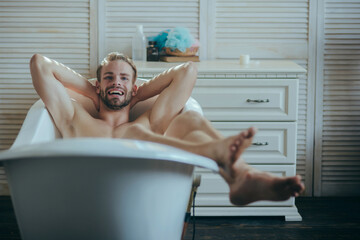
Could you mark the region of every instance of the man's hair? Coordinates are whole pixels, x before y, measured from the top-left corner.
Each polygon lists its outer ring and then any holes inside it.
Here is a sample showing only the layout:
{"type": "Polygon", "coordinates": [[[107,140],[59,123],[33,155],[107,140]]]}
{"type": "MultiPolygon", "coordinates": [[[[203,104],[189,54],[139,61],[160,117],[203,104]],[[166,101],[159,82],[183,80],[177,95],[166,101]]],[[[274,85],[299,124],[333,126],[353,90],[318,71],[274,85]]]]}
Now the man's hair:
{"type": "Polygon", "coordinates": [[[102,67],[110,62],[118,60],[123,61],[129,64],[132,68],[134,72],[133,80],[133,84],[136,80],[137,76],[137,69],[133,61],[127,56],[121,53],[115,52],[111,52],[106,56],[98,67],[97,70],[97,79],[99,83],[101,80],[101,73],[102,67]]]}

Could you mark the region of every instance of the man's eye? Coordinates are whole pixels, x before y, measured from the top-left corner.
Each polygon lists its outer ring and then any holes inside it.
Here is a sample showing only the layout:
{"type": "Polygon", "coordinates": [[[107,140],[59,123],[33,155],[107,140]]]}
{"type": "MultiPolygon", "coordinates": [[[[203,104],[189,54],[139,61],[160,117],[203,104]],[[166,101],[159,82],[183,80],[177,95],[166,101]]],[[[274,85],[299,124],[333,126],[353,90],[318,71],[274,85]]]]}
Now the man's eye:
{"type": "Polygon", "coordinates": [[[122,77],[122,80],[128,80],[128,78],[126,77],[122,77]]]}
{"type": "Polygon", "coordinates": [[[113,78],[109,76],[108,76],[103,79],[110,80],[113,78]]]}

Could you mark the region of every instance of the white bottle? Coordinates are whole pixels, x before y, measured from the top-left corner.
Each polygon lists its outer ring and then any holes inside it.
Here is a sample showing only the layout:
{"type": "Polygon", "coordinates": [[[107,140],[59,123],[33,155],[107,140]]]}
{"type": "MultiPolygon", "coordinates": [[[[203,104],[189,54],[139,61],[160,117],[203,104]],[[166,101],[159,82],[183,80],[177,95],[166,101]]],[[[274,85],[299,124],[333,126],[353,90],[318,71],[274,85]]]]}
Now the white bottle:
{"type": "Polygon", "coordinates": [[[132,39],[132,58],[133,60],[142,61],[146,61],[146,38],[143,32],[143,25],[137,25],[136,27],[136,31],[132,39]]]}

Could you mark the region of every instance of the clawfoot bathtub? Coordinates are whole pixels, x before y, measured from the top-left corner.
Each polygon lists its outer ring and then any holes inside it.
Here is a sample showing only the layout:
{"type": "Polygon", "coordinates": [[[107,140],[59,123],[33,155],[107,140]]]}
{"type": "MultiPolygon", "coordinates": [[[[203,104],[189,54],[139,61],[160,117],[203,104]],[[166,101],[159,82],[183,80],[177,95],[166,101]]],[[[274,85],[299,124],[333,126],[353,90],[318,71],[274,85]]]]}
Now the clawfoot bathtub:
{"type": "MultiPolygon", "coordinates": [[[[218,167],[212,160],[168,146],[149,142],[133,140],[96,138],[61,139],[59,134],[41,99],[30,109],[19,134],[11,149],[0,153],[0,161],[4,163],[16,216],[23,240],[58,240],[85,239],[158,240],[175,240],[181,238],[186,207],[191,189],[194,165],[218,171],[218,167]]],[[[198,106],[192,100],[187,103],[186,109],[195,111],[198,106]]]]}

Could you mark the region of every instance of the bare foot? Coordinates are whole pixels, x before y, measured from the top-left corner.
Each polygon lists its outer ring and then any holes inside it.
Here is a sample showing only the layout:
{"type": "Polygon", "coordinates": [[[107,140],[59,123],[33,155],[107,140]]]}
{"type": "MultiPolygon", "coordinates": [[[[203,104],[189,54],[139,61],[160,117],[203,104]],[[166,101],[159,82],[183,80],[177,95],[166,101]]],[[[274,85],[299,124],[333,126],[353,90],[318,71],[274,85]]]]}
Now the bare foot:
{"type": "Polygon", "coordinates": [[[247,165],[248,170],[244,173],[244,169],[235,169],[234,171],[240,173],[235,175],[234,180],[229,184],[230,188],[230,200],[233,204],[238,205],[243,205],[260,200],[281,201],[289,199],[291,197],[297,197],[304,190],[304,186],[301,182],[301,176],[285,177],[277,177],[265,172],[258,171],[253,169],[247,165]]]}
{"type": "Polygon", "coordinates": [[[295,197],[299,195],[304,189],[300,176],[288,177],[280,177],[274,176],[268,173],[259,171],[246,164],[241,155],[251,144],[254,136],[256,132],[256,128],[249,128],[238,135],[219,140],[214,147],[216,160],[220,168],[220,173],[230,186],[230,201],[236,205],[244,205],[256,201],[262,200],[283,201],[293,196],[295,197]]]}
{"type": "Polygon", "coordinates": [[[233,164],[239,159],[241,155],[247,147],[251,146],[254,135],[255,136],[257,129],[252,127],[244,131],[237,135],[233,136],[220,140],[215,144],[214,148],[215,152],[216,160],[221,169],[221,173],[226,174],[223,176],[227,178],[231,177],[232,173],[233,164]]]}

